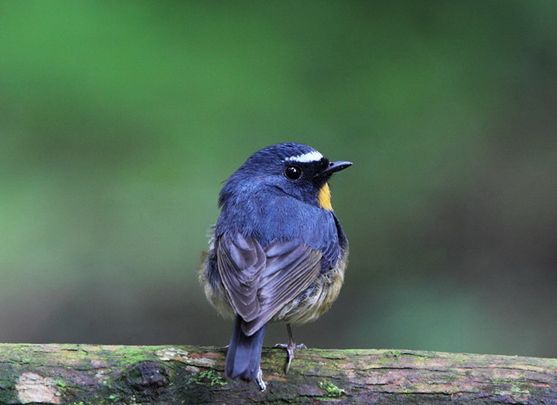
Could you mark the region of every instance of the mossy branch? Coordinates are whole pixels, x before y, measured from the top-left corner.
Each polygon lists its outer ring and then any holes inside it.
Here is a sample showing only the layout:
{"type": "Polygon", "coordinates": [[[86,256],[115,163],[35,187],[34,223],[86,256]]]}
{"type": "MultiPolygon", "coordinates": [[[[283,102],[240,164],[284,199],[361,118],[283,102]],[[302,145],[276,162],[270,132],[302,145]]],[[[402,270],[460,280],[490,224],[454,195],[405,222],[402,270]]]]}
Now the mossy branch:
{"type": "Polygon", "coordinates": [[[266,392],[260,392],[254,384],[226,381],[222,374],[225,349],[189,346],[146,346],[44,345],[3,344],[0,348],[0,403],[13,404],[38,403],[45,404],[190,404],[213,403],[239,404],[248,402],[269,403],[318,403],[322,401],[344,403],[445,403],[450,401],[460,403],[557,403],[557,359],[549,359],[486,355],[457,354],[402,350],[303,350],[298,352],[288,375],[282,373],[286,355],[281,349],[264,349],[262,366],[268,386],[266,392]]]}

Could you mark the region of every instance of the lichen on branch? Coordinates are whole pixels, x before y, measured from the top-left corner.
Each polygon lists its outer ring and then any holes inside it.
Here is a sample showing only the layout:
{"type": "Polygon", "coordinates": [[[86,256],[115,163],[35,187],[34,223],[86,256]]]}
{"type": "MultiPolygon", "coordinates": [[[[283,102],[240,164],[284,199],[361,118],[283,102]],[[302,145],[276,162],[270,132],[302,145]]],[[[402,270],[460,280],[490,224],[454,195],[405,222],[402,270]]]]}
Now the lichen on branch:
{"type": "Polygon", "coordinates": [[[261,393],[254,384],[226,380],[223,373],[225,349],[190,346],[133,346],[0,344],[0,403],[19,404],[39,403],[44,404],[131,404],[154,403],[166,404],[181,403],[188,404],[216,403],[237,404],[249,402],[268,403],[286,402],[291,403],[325,402],[347,403],[446,403],[451,401],[462,403],[557,403],[557,359],[550,359],[488,355],[458,354],[402,350],[323,350],[315,349],[299,351],[287,376],[283,372],[285,357],[284,351],[279,349],[264,349],[262,363],[268,385],[267,391],[261,393]]]}

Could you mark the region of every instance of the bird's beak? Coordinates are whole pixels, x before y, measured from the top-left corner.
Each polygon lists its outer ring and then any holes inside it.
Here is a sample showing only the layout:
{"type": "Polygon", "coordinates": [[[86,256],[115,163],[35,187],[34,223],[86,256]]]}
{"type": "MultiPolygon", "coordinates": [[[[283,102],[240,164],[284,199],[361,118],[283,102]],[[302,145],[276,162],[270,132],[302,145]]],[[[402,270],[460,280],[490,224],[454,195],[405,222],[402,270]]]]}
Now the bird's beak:
{"type": "Polygon", "coordinates": [[[320,174],[321,176],[326,175],[324,176],[329,176],[336,172],[343,170],[351,166],[352,166],[353,163],[348,161],[335,161],[329,163],[328,167],[325,168],[320,174]]]}

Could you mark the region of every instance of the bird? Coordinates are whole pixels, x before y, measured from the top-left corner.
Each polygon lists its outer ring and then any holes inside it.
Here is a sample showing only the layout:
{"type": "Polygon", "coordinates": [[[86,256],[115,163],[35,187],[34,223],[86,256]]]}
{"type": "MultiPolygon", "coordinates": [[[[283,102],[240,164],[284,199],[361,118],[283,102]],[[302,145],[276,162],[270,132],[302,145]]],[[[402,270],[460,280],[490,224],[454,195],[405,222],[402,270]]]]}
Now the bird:
{"type": "Polygon", "coordinates": [[[200,271],[200,281],[208,300],[221,316],[234,318],[233,334],[227,349],[225,364],[225,377],[234,380],[255,381],[261,391],[267,389],[260,364],[266,326],[271,322],[285,322],[288,335],[288,343],[274,346],[286,349],[287,355],[284,372],[288,372],[296,351],[306,346],[295,343],[291,325],[314,321],[329,309],[338,296],[343,282],[349,253],[348,240],[332,207],[329,181],[332,175],[351,166],[350,161],[330,161],[316,149],[304,144],[289,142],[272,145],[256,151],[225,181],[218,198],[220,213],[216,222],[210,230],[209,247],[200,271]]]}

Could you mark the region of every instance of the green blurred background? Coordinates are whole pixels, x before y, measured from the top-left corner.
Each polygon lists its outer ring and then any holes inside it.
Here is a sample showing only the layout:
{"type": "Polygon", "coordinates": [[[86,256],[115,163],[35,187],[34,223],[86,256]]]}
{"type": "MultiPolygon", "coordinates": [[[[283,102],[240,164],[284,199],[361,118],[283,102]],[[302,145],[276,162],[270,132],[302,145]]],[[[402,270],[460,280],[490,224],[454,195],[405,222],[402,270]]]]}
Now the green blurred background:
{"type": "MultiPolygon", "coordinates": [[[[483,1],[329,2],[1,2],[0,15],[0,341],[50,342],[227,344],[232,324],[219,318],[205,300],[196,278],[207,230],[217,217],[216,197],[223,181],[250,153],[269,144],[285,141],[307,142],[331,158],[355,161],[354,167],[333,180],[333,203],[351,241],[351,260],[342,294],[332,310],[318,322],[295,329],[298,340],[315,347],[403,348],[550,356],[557,356],[557,3],[553,1],[483,1]]],[[[272,327],[266,344],[285,341],[283,326],[272,327]]]]}

